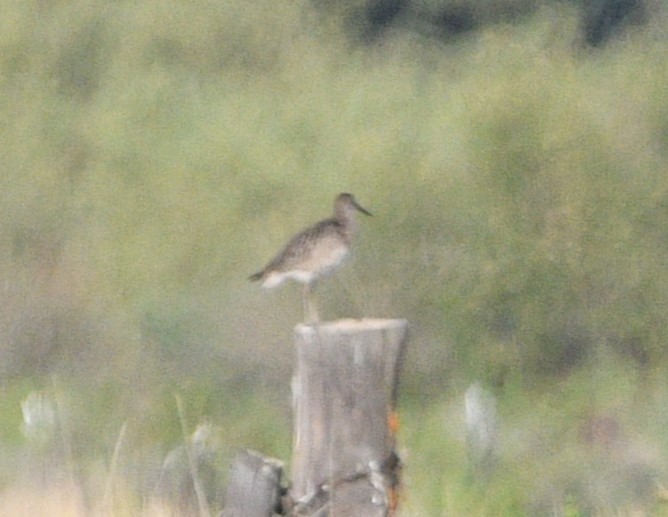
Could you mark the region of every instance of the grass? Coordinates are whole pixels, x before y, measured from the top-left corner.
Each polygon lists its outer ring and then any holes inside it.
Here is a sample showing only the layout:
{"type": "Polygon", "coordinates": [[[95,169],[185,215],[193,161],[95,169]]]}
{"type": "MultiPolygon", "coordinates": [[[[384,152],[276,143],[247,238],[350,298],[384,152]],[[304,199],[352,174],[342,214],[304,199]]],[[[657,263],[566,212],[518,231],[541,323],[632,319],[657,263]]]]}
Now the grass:
{"type": "MultiPolygon", "coordinates": [[[[0,272],[4,297],[0,317],[1,513],[14,514],[36,492],[48,487],[48,508],[67,516],[108,503],[116,514],[161,513],[175,502],[154,500],[152,491],[167,455],[184,442],[173,394],[182,397],[186,423],[212,422],[218,486],[236,449],[247,446],[286,460],[290,453],[289,377],[292,366],[291,328],[300,319],[297,289],[264,294],[244,282],[294,231],[326,214],[336,193],[350,190],[376,217],[363,220],[355,260],[319,289],[326,316],[408,317],[414,329],[402,388],[408,515],[519,515],[553,505],[569,515],[584,515],[607,492],[588,475],[599,459],[587,457],[580,427],[597,416],[612,416],[665,483],[665,401],[666,213],[668,135],[664,48],[654,26],[634,30],[593,53],[576,46],[578,19],[571,4],[546,4],[517,23],[490,25],[446,45],[400,30],[368,47],[347,40],[335,14],[324,15],[302,1],[276,11],[269,2],[114,3],[77,1],[5,6],[1,23],[2,187],[0,191],[0,272]],[[468,475],[460,405],[463,390],[476,378],[497,393],[503,429],[498,473],[480,488],[468,475]],[[66,426],[38,446],[22,434],[21,402],[33,391],[58,401],[58,414],[66,426]],[[61,468],[75,479],[46,476],[61,468]],[[74,483],[78,496],[64,496],[74,483]]],[[[645,501],[658,516],[666,509],[645,501]]]]}
{"type": "Polygon", "coordinates": [[[408,403],[403,413],[404,430],[402,435],[407,465],[405,473],[406,510],[408,515],[554,515],[624,514],[636,511],[662,516],[668,511],[658,489],[666,471],[661,459],[662,440],[651,430],[665,420],[666,415],[655,403],[654,397],[663,398],[666,393],[653,382],[639,381],[637,372],[618,362],[601,367],[590,365],[563,379],[556,379],[530,389],[525,386],[509,386],[498,392],[500,428],[497,460],[492,474],[482,481],[472,474],[466,455],[463,395],[416,407],[408,403]],[[614,422],[615,437],[604,435],[601,427],[591,428],[602,422],[614,422]]]}

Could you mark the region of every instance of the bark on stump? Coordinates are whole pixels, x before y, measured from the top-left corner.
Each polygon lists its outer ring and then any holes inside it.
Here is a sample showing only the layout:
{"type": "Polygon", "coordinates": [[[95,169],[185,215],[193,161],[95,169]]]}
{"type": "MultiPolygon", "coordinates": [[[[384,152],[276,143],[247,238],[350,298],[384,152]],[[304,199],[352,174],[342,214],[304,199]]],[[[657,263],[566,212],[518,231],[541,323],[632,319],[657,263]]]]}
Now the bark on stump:
{"type": "Polygon", "coordinates": [[[246,450],[238,454],[234,461],[226,494],[226,505],[220,517],[267,517],[273,515],[280,506],[280,484],[283,466],[280,461],[268,458],[252,451],[246,450]]]}

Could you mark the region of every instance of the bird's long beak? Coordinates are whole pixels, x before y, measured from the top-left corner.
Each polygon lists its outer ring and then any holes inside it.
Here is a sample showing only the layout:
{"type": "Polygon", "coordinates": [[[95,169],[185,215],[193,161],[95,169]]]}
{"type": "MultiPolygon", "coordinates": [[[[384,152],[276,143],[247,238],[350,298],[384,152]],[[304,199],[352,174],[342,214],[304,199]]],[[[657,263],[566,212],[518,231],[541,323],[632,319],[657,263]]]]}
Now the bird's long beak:
{"type": "Polygon", "coordinates": [[[359,211],[363,213],[368,216],[372,216],[372,214],[360,205],[354,200],[353,201],[353,206],[359,211]]]}

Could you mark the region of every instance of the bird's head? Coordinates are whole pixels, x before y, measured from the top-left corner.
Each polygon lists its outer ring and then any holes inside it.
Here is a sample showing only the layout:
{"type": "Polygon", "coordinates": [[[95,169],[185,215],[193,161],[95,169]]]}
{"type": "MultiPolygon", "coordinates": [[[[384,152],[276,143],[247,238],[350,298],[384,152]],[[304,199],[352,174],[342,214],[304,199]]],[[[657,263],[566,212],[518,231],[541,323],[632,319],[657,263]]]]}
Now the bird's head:
{"type": "Polygon", "coordinates": [[[349,193],[342,193],[337,196],[335,204],[335,210],[337,214],[344,213],[349,214],[353,209],[359,211],[368,216],[373,215],[358,203],[353,195],[349,193]]]}

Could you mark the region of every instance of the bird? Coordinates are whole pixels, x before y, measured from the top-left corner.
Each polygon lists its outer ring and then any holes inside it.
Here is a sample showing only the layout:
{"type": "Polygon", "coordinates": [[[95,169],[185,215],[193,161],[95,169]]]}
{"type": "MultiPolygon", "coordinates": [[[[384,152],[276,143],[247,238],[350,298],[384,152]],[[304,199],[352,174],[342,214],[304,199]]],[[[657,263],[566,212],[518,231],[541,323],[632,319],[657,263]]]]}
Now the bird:
{"type": "Polygon", "coordinates": [[[271,289],[290,279],[304,284],[302,299],[304,316],[308,322],[318,322],[319,316],[312,299],[312,293],[318,280],[332,273],[341,266],[350,253],[352,243],[357,232],[357,224],[356,215],[358,211],[368,216],[373,215],[360,205],[351,193],[341,193],[335,198],[333,215],[297,233],[273,259],[260,271],[248,277],[252,281],[260,281],[263,288],[271,289]]]}

